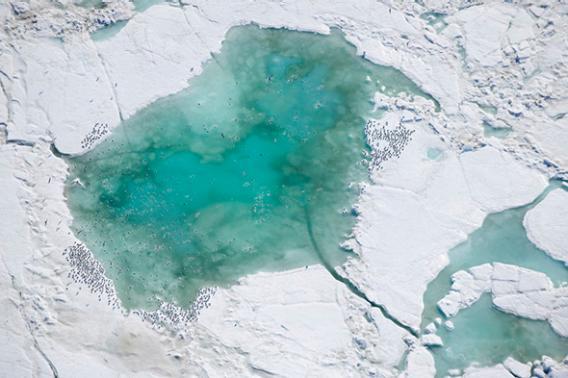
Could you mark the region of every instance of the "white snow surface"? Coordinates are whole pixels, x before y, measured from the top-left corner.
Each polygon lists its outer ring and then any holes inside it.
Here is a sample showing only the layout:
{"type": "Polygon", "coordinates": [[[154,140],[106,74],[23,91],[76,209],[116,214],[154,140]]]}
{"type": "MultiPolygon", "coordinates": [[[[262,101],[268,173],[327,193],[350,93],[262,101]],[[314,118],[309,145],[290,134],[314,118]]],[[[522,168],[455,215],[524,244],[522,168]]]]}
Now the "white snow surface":
{"type": "Polygon", "coordinates": [[[423,346],[418,346],[410,350],[407,359],[407,368],[404,372],[399,378],[405,378],[422,377],[427,378],[435,376],[435,369],[434,360],[431,353],[423,346]]]}
{"type": "Polygon", "coordinates": [[[474,367],[466,369],[465,374],[462,376],[465,378],[501,378],[514,377],[501,363],[497,365],[492,367],[484,367],[480,368],[478,367],[474,367]]]}
{"type": "Polygon", "coordinates": [[[523,222],[530,240],[541,249],[555,259],[562,261],[568,266],[568,191],[561,189],[556,189],[550,193],[547,197],[534,208],[528,211],[523,222]]]}
{"type": "Polygon", "coordinates": [[[511,357],[508,357],[503,363],[504,367],[512,374],[516,377],[523,378],[529,378],[531,375],[531,363],[522,363],[518,361],[511,357]]]}
{"type": "MultiPolygon", "coordinates": [[[[375,177],[376,184],[365,188],[359,203],[360,219],[355,231],[361,259],[348,262],[344,269],[347,275],[363,289],[376,302],[386,305],[390,312],[406,324],[414,328],[419,327],[423,307],[422,298],[428,284],[443,268],[448,262],[447,251],[467,238],[468,234],[480,226],[488,212],[498,211],[530,202],[544,189],[546,182],[540,174],[525,167],[506,154],[488,146],[471,152],[457,153],[447,148],[436,135],[428,131],[425,120],[417,123],[412,142],[406,148],[401,158],[387,162],[382,170],[375,177]],[[437,160],[427,159],[428,148],[437,148],[443,150],[443,157],[437,160]],[[492,171],[498,171],[494,177],[492,171]]],[[[382,122],[397,122],[404,114],[390,113],[398,117],[383,117],[382,122]]]]}
{"type": "MultiPolygon", "coordinates": [[[[0,105],[0,318],[0,371],[12,371],[14,376],[208,376],[296,376],[311,373],[316,376],[379,376],[432,377],[435,371],[432,355],[414,337],[337,282],[321,267],[243,277],[235,287],[219,289],[197,322],[180,334],[155,329],[134,314],[127,316],[67,277],[70,268],[62,252],[77,240],[70,230],[71,218],[64,199],[65,163],[50,152],[51,141],[63,153],[82,153],[81,141],[98,122],[113,127],[153,101],[186,88],[212,52],[217,52],[229,27],[249,23],[324,33],[337,26],[369,60],[398,68],[441,104],[438,112],[428,100],[379,98],[387,113],[377,121],[388,128],[401,124],[416,132],[399,159],[387,161],[373,175],[374,183],[365,188],[357,205],[360,216],[350,244],[359,255],[339,270],[374,302],[384,305],[391,316],[417,330],[423,306],[422,297],[427,285],[447,263],[447,251],[468,237],[488,213],[531,202],[545,187],[547,178],[568,172],[568,92],[567,6],[559,2],[544,7],[524,0],[515,4],[426,1],[422,3],[330,0],[257,1],[187,0],[154,6],[130,18],[126,26],[110,39],[93,42],[88,33],[103,24],[133,16],[131,4],[116,0],[101,11],[79,8],[67,1],[28,0],[0,3],[0,105]],[[428,11],[446,13],[446,27],[436,30],[418,16],[428,11]],[[483,136],[483,123],[513,129],[506,139],[483,136]],[[408,349],[407,368],[402,373],[397,367],[408,349]],[[430,147],[442,152],[434,161],[426,156],[430,147]]],[[[531,275],[534,281],[503,279],[496,304],[505,311],[547,319],[559,333],[567,331],[566,315],[555,316],[548,305],[566,300],[565,288],[550,288],[546,277],[531,275]]],[[[550,226],[562,220],[545,201],[530,212],[525,223],[532,241],[556,258],[562,237],[550,234],[550,226]]],[[[488,376],[506,371],[502,365],[484,372],[469,370],[465,376],[488,376]]]]}
{"type": "MultiPolygon", "coordinates": [[[[325,269],[320,266],[309,267],[287,272],[270,274],[261,273],[244,279],[230,290],[222,290],[215,295],[210,309],[201,316],[199,324],[206,328],[211,336],[222,341],[225,347],[237,350],[246,357],[250,369],[281,376],[304,376],[312,374],[318,376],[352,376],[354,371],[391,375],[390,370],[399,363],[400,356],[406,349],[405,338],[407,333],[385,319],[380,312],[349,292],[344,286],[333,279],[325,269]]],[[[210,373],[214,375],[217,368],[212,367],[210,373]]]]}

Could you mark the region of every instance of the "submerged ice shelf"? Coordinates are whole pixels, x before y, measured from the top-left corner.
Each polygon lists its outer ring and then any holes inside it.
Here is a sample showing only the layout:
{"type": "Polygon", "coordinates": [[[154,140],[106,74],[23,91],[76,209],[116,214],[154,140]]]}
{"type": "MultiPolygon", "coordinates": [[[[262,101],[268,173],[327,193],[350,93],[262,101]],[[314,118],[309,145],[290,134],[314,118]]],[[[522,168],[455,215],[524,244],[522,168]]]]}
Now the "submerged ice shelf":
{"type": "MultiPolygon", "coordinates": [[[[437,376],[443,377],[450,369],[464,369],[474,362],[484,366],[491,366],[501,362],[510,356],[522,362],[529,362],[539,358],[544,354],[561,361],[568,352],[568,339],[556,334],[547,322],[527,319],[508,314],[495,308],[491,301],[490,295],[485,294],[470,308],[462,310],[457,316],[451,318],[452,323],[450,327],[439,326],[437,333],[445,345],[431,349],[436,361],[437,376]]],[[[424,298],[425,307],[422,324],[423,328],[442,316],[437,307],[437,302],[447,294],[450,288],[452,274],[487,263],[499,262],[518,266],[545,273],[556,286],[568,282],[568,270],[561,261],[554,260],[539,249],[528,239],[523,223],[525,214],[543,200],[552,190],[565,190],[561,182],[552,181],[547,190],[532,203],[528,205],[489,215],[484,222],[482,227],[470,235],[467,241],[459,245],[449,252],[450,263],[430,284],[424,298]]]]}
{"type": "Polygon", "coordinates": [[[365,121],[372,109],[371,99],[377,90],[393,97],[401,92],[423,95],[413,82],[394,69],[373,64],[355,54],[355,48],[346,42],[338,31],[329,36],[248,26],[231,29],[221,51],[205,65],[203,73],[192,81],[189,89],[156,102],[123,123],[107,139],[87,153],[70,159],[71,171],[66,192],[73,215],[75,232],[102,262],[124,305],[130,308],[156,308],[158,298],[188,306],[202,286],[230,284],[243,275],[261,270],[280,270],[324,261],[331,266],[341,263],[348,254],[339,247],[351,231],[355,218],[350,211],[358,196],[358,184],[367,180],[365,121]]]}

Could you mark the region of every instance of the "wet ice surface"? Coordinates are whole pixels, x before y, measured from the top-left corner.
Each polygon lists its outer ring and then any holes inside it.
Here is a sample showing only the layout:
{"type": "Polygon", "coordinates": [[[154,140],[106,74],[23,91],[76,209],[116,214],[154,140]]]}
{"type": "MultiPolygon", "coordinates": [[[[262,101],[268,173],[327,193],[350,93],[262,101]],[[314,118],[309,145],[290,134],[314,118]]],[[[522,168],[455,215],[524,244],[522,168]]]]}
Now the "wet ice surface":
{"type": "Polygon", "coordinates": [[[372,108],[371,98],[377,89],[394,96],[400,92],[419,93],[417,87],[397,70],[374,65],[355,55],[355,50],[337,31],[327,36],[281,30],[265,30],[251,26],[235,28],[229,33],[221,52],[205,66],[203,74],[192,80],[189,89],[154,103],[118,127],[107,140],[88,153],[70,160],[72,167],[67,192],[76,234],[100,258],[115,286],[123,304],[130,308],[156,308],[159,299],[188,305],[203,286],[230,284],[243,275],[261,270],[284,270],[325,260],[332,265],[342,262],[348,254],[339,247],[351,231],[355,218],[350,210],[358,195],[358,183],[367,180],[365,122],[372,108]],[[82,185],[73,182],[78,177],[82,185]]]}
{"type": "MultiPolygon", "coordinates": [[[[395,360],[402,350],[384,328],[366,338],[365,356],[349,339],[369,322],[352,316],[352,305],[333,298],[333,281],[322,285],[333,311],[306,311],[325,337],[314,337],[303,315],[282,317],[306,325],[288,340],[290,349],[281,348],[282,328],[257,327],[258,315],[249,311],[251,294],[234,298],[240,288],[259,295],[254,307],[267,308],[304,301],[321,300],[322,294],[311,296],[303,289],[324,281],[321,276],[305,274],[313,268],[294,270],[277,286],[274,273],[252,275],[266,278],[254,286],[247,276],[240,285],[218,291],[229,300],[213,306],[202,342],[172,346],[171,339],[148,333],[133,318],[111,313],[87,290],[62,292],[74,284],[59,274],[69,268],[59,253],[74,242],[59,184],[66,173],[66,164],[50,155],[44,141],[55,141],[61,152],[78,153],[79,142],[95,122],[106,122],[114,129],[120,115],[128,117],[151,101],[186,88],[190,67],[197,69],[211,51],[217,51],[230,25],[250,22],[325,33],[328,26],[340,25],[371,59],[400,67],[444,104],[439,118],[421,106],[406,107],[428,121],[414,125],[418,131],[433,126],[445,141],[441,162],[451,159],[459,150],[487,144],[549,177],[567,170],[566,133],[561,126],[565,97],[565,50],[561,4],[485,3],[461,9],[458,3],[400,2],[390,7],[376,1],[352,6],[344,2],[287,2],[259,1],[243,6],[244,2],[193,1],[153,7],[135,16],[121,33],[103,43],[92,43],[87,33],[108,22],[133,16],[117,5],[111,9],[122,11],[117,19],[98,8],[91,14],[75,7],[69,13],[56,7],[70,2],[28,1],[11,4],[49,3],[48,9],[32,6],[29,14],[7,20],[7,27],[1,31],[8,58],[3,60],[5,98],[0,99],[10,137],[37,144],[35,148],[6,144],[2,166],[6,181],[2,207],[8,211],[5,224],[3,283],[11,298],[6,303],[9,312],[3,330],[8,334],[3,361],[24,375],[32,369],[42,375],[52,375],[39,354],[29,347],[36,340],[63,376],[83,371],[99,371],[127,375],[142,371],[162,371],[168,375],[197,374],[248,375],[250,362],[262,361],[266,371],[277,371],[282,356],[312,372],[320,365],[323,375],[337,374],[336,367],[343,366],[364,374],[358,363],[384,367],[374,359],[377,348],[386,348],[395,360]],[[329,359],[309,341],[330,337],[320,319],[330,320],[334,312],[339,319],[327,322],[329,330],[343,329],[347,339],[344,347],[329,359]],[[513,125],[513,131],[504,139],[484,137],[482,127],[484,119],[496,126],[513,125]],[[235,354],[233,326],[214,333],[226,320],[251,321],[246,334],[237,339],[235,354]],[[444,13],[443,22],[424,22],[418,15],[430,16],[433,11],[444,13]],[[46,36],[65,36],[61,47],[42,38],[46,36]],[[272,346],[274,357],[258,345],[257,340],[272,346]],[[283,290],[296,294],[287,302],[280,297],[283,290]],[[214,355],[222,356],[223,364],[209,364],[214,355]],[[342,316],[358,329],[347,330],[342,316]],[[311,365],[298,363],[299,355],[311,365]],[[486,21],[479,27],[480,16],[486,21]]],[[[458,217],[472,227],[455,226],[461,237],[480,225],[486,212],[526,203],[519,191],[489,187],[492,182],[508,181],[519,187],[531,181],[531,172],[514,172],[520,181],[499,180],[498,164],[489,170],[497,160],[487,159],[450,169],[446,165],[428,176],[419,161],[434,163],[423,148],[416,162],[421,169],[405,169],[415,175],[429,178],[425,193],[410,188],[405,199],[418,195],[428,209],[442,210],[443,216],[458,217]],[[488,172],[474,188],[455,184],[457,178],[481,171],[488,172]],[[494,200],[477,213],[480,192],[494,200]]],[[[425,286],[443,267],[452,236],[442,229],[438,238],[423,238],[433,245],[445,245],[421,261],[420,247],[396,250],[388,259],[405,261],[409,268],[395,271],[403,280],[379,281],[381,274],[373,274],[376,260],[364,261],[370,268],[363,278],[379,282],[368,293],[393,298],[391,304],[402,313],[408,308],[403,300],[408,291],[414,294],[417,311],[412,312],[418,325],[425,286]],[[398,282],[408,280],[408,289],[398,282]]],[[[405,210],[399,203],[382,201],[378,191],[372,200],[396,214],[408,215],[408,222],[399,225],[406,239],[417,239],[435,232],[435,221],[416,231],[412,218],[430,219],[432,213],[405,210]]],[[[428,351],[409,358],[409,376],[425,376],[432,371],[428,351]]],[[[384,223],[375,232],[378,246],[397,231],[384,223]]],[[[3,16],[11,12],[10,3],[0,8],[3,16]]]]}

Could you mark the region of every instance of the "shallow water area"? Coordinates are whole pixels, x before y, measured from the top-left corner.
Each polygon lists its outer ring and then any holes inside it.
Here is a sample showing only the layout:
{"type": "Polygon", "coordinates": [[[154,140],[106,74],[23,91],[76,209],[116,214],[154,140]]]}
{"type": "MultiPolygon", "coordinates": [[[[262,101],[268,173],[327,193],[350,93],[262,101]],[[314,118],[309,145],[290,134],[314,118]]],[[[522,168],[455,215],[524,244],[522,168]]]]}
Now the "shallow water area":
{"type": "Polygon", "coordinates": [[[410,80],[394,69],[371,64],[355,54],[355,50],[337,30],[328,36],[247,26],[230,29],[221,51],[205,64],[202,74],[192,80],[188,89],[153,103],[115,129],[109,137],[86,154],[69,159],[70,169],[67,188],[68,202],[74,218],[74,232],[102,262],[109,277],[114,281],[119,297],[127,308],[155,309],[159,299],[187,306],[203,286],[232,284],[241,276],[259,271],[283,270],[320,262],[333,265],[343,262],[348,253],[339,247],[352,230],[355,219],[351,211],[358,194],[358,183],[367,180],[365,122],[373,107],[371,99],[377,90],[393,96],[403,92],[424,95],[410,80]]]}
{"type": "Polygon", "coordinates": [[[446,21],[445,20],[446,15],[442,13],[434,12],[427,12],[420,15],[420,17],[424,20],[438,32],[441,32],[447,25],[446,21]]]}
{"type": "MultiPolygon", "coordinates": [[[[153,5],[163,2],[168,2],[168,0],[130,0],[134,4],[134,8],[137,12],[141,12],[147,9],[153,5]]],[[[102,8],[106,6],[105,1],[103,0],[76,0],[75,3],[79,6],[86,8],[102,8]]]]}
{"type": "MultiPolygon", "coordinates": [[[[165,2],[169,2],[169,0],[133,0],[134,6],[136,11],[138,12],[142,12],[154,5],[165,2]]],[[[177,4],[177,2],[174,3],[177,4]]]]}
{"type": "Polygon", "coordinates": [[[512,131],[510,128],[500,128],[494,127],[489,124],[485,122],[483,124],[484,136],[487,137],[495,137],[500,139],[504,139],[507,138],[512,131]]]}
{"type": "Polygon", "coordinates": [[[443,339],[445,346],[432,349],[436,363],[437,377],[444,377],[449,369],[464,369],[473,363],[477,363],[482,366],[492,366],[502,362],[509,356],[525,363],[534,361],[546,355],[560,361],[568,354],[568,339],[556,335],[547,322],[522,318],[502,312],[492,306],[490,294],[485,294],[473,306],[462,311],[452,319],[455,329],[451,331],[442,326],[437,334],[443,339]]]}
{"type": "MultiPolygon", "coordinates": [[[[528,362],[548,355],[561,361],[568,352],[568,340],[556,334],[547,322],[525,319],[502,312],[493,307],[490,295],[486,294],[470,308],[462,310],[451,319],[456,327],[452,332],[441,326],[438,332],[444,343],[443,347],[432,349],[437,367],[437,376],[443,377],[449,369],[462,369],[475,362],[483,366],[494,365],[511,356],[523,362],[528,362]]],[[[533,204],[488,215],[481,228],[473,232],[466,241],[449,252],[450,263],[429,285],[424,297],[423,328],[437,317],[444,318],[435,305],[450,291],[451,275],[458,271],[486,263],[499,262],[523,267],[547,274],[556,286],[568,281],[568,271],[563,263],[552,259],[530,241],[522,224],[523,218],[527,211],[539,202],[552,190],[563,190],[560,182],[552,182],[548,189],[533,204]]]]}
{"type": "Polygon", "coordinates": [[[112,24],[99,29],[95,31],[90,34],[93,41],[101,41],[109,39],[116,35],[121,30],[127,25],[128,21],[122,20],[123,21],[118,21],[112,24]]]}
{"type": "Polygon", "coordinates": [[[437,160],[441,159],[443,155],[443,151],[441,149],[437,148],[429,148],[427,151],[427,155],[428,159],[433,160],[437,160]]]}

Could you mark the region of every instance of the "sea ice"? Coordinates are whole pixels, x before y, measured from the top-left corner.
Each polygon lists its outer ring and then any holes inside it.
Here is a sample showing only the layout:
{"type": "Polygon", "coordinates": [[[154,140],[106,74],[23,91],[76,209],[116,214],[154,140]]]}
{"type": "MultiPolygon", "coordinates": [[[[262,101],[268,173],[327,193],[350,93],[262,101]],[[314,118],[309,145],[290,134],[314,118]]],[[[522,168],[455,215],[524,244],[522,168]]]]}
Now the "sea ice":
{"type": "MultiPolygon", "coordinates": [[[[437,104],[408,95],[395,101],[382,101],[375,117],[416,131],[399,161],[392,160],[374,175],[375,184],[364,189],[357,211],[360,222],[349,245],[360,255],[359,263],[352,262],[340,272],[376,303],[382,303],[393,317],[419,330],[426,286],[448,262],[447,252],[480,226],[488,213],[529,203],[542,191],[548,178],[566,176],[568,157],[566,123],[567,53],[564,3],[497,2],[470,4],[424,0],[420,2],[333,1],[196,0],[156,5],[134,15],[130,1],[111,0],[101,9],[80,8],[71,1],[17,0],[0,3],[0,183],[4,195],[0,196],[1,307],[1,370],[24,376],[133,376],[151,373],[156,376],[263,375],[268,371],[300,373],[313,368],[323,375],[433,377],[437,373],[432,354],[407,332],[382,316],[380,311],[349,292],[319,267],[276,273],[261,273],[243,278],[238,285],[218,290],[218,297],[191,329],[174,336],[111,307],[67,277],[70,268],[62,252],[77,241],[70,228],[72,218],[65,204],[64,181],[68,167],[57,155],[83,152],[81,142],[98,122],[110,130],[153,101],[187,88],[189,79],[201,73],[203,63],[219,50],[229,28],[252,22],[262,26],[326,33],[338,26],[361,55],[374,62],[399,68],[435,99],[437,104]],[[128,19],[127,25],[110,38],[93,42],[90,32],[112,22],[128,19]],[[510,130],[505,138],[485,137],[483,122],[510,130]],[[302,309],[317,312],[322,316],[302,318],[302,309]],[[428,159],[429,148],[442,152],[434,159],[428,159]],[[424,20],[423,14],[435,14],[436,22],[424,20]],[[281,360],[276,355],[278,346],[287,352],[281,360]]],[[[520,274],[517,280],[493,280],[492,269],[470,269],[462,292],[472,296],[480,289],[469,284],[494,282],[496,290],[517,298],[500,305],[546,313],[555,296],[542,297],[550,282],[542,276],[520,274]]],[[[527,215],[526,226],[531,239],[553,257],[562,241],[548,226],[556,214],[538,206],[532,211],[543,216],[536,226],[527,215]]],[[[553,363],[541,356],[532,373],[558,377],[566,374],[566,361],[553,363]]],[[[491,368],[470,367],[465,376],[510,376],[510,362],[491,368]]],[[[540,335],[534,337],[534,348],[547,348],[540,335]]],[[[454,319],[459,337],[459,316],[454,319]]]]}
{"type": "Polygon", "coordinates": [[[543,273],[507,264],[496,263],[491,265],[487,264],[481,267],[475,267],[465,271],[459,271],[452,276],[452,285],[450,293],[438,302],[439,309],[448,317],[454,317],[460,310],[470,307],[485,293],[491,293],[493,302],[498,309],[519,316],[539,320],[547,320],[555,331],[564,337],[568,337],[568,286],[554,287],[549,278],[543,273]],[[489,266],[493,269],[491,276],[485,275],[474,277],[471,270],[480,269],[487,270],[489,266]]]}
{"type": "Polygon", "coordinates": [[[552,257],[563,262],[568,266],[568,190],[558,189],[552,192],[541,202],[533,209],[528,212],[525,217],[523,223],[526,229],[529,239],[552,257]]]}

